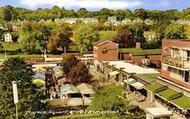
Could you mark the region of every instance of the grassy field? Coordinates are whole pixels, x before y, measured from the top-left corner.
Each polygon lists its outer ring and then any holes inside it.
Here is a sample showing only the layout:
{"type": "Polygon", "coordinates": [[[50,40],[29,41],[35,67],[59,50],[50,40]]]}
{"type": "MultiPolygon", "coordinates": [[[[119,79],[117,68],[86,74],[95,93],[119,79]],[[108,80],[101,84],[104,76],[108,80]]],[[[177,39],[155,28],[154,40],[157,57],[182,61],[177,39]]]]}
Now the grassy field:
{"type": "Polygon", "coordinates": [[[41,57],[41,54],[29,54],[22,52],[21,52],[19,43],[2,43],[2,44],[4,48],[0,49],[0,59],[4,59],[5,57],[5,48],[6,50],[6,56],[7,58],[14,57],[24,57],[22,58],[29,57],[33,58],[36,57],[41,57]]]}
{"type": "Polygon", "coordinates": [[[5,43],[3,42],[2,44],[5,50],[6,49],[8,51],[16,51],[20,49],[20,47],[19,43],[5,43]]]}
{"type": "Polygon", "coordinates": [[[127,48],[123,48],[118,51],[121,53],[131,53],[133,55],[143,55],[156,54],[161,54],[161,49],[144,49],[146,50],[141,49],[127,48]]]}

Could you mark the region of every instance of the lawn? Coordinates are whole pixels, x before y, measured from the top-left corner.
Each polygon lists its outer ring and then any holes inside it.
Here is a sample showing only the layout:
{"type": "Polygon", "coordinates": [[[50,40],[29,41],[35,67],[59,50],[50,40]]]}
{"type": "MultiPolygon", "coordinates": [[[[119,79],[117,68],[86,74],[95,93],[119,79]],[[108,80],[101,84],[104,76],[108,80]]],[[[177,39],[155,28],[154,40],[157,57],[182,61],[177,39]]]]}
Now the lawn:
{"type": "MultiPolygon", "coordinates": [[[[42,57],[42,55],[38,54],[28,54],[22,53],[18,53],[13,55],[11,54],[7,54],[6,58],[7,56],[7,58],[14,57],[20,57],[24,58],[28,57],[29,58],[33,58],[42,57]]],[[[4,53],[0,53],[0,59],[4,59],[5,58],[5,54],[4,53]]]]}
{"type": "Polygon", "coordinates": [[[156,54],[161,54],[161,49],[143,49],[145,50],[141,49],[127,48],[123,48],[118,51],[121,53],[131,53],[133,55],[143,55],[156,54]]]}
{"type": "Polygon", "coordinates": [[[20,44],[18,43],[5,43],[3,42],[2,44],[4,48],[3,50],[6,49],[8,51],[16,51],[20,49],[20,44]]]}
{"type": "Polygon", "coordinates": [[[6,56],[7,58],[14,57],[24,57],[22,58],[29,57],[33,58],[37,57],[41,57],[41,54],[29,54],[22,52],[21,52],[19,43],[5,43],[3,42],[2,44],[4,48],[2,49],[0,49],[0,59],[4,59],[5,57],[5,48],[6,50],[6,56]]]}

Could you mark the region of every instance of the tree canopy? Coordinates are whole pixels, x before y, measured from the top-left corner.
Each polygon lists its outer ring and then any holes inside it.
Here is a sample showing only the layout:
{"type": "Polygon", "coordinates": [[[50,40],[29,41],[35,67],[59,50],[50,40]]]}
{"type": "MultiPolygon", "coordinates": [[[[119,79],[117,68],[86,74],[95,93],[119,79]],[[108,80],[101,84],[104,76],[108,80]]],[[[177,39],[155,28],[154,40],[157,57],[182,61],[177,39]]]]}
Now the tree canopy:
{"type": "Polygon", "coordinates": [[[11,119],[15,118],[15,106],[13,102],[13,100],[12,81],[16,81],[17,82],[18,90],[18,98],[19,96],[18,108],[19,118],[29,118],[33,119],[41,117],[42,118],[46,118],[41,115],[35,114],[31,112],[34,111],[40,111],[45,110],[46,105],[41,102],[44,98],[43,94],[42,93],[36,85],[32,83],[33,78],[34,74],[32,70],[30,65],[26,64],[24,60],[20,58],[16,57],[17,58],[11,58],[5,61],[4,62],[0,70],[0,90],[1,88],[0,95],[0,99],[1,97],[0,104],[0,115],[6,119],[11,119]]]}
{"type": "Polygon", "coordinates": [[[81,53],[84,53],[90,50],[92,50],[92,43],[98,40],[99,40],[99,35],[97,31],[96,32],[95,28],[90,25],[82,24],[78,25],[74,30],[74,35],[73,33],[74,38],[74,42],[77,46],[77,47],[81,53]]]}
{"type": "Polygon", "coordinates": [[[186,37],[185,30],[183,25],[175,24],[171,24],[167,26],[165,30],[165,34],[166,38],[173,39],[185,39],[186,37]]]}
{"type": "Polygon", "coordinates": [[[134,37],[132,33],[129,29],[125,27],[122,27],[118,29],[118,33],[116,37],[114,38],[114,42],[115,42],[119,44],[119,48],[131,48],[135,47],[135,42],[134,37]]]}

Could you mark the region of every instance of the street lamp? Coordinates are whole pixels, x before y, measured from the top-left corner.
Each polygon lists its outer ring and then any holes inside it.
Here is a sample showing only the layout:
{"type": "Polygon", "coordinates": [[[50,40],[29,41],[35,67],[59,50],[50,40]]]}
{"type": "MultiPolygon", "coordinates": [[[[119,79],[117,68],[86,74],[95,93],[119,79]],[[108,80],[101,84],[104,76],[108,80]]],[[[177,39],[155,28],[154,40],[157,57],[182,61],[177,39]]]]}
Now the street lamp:
{"type": "Polygon", "coordinates": [[[17,107],[18,99],[18,95],[17,86],[17,82],[15,81],[12,82],[13,91],[14,103],[16,107],[16,119],[18,119],[18,111],[17,107]]]}

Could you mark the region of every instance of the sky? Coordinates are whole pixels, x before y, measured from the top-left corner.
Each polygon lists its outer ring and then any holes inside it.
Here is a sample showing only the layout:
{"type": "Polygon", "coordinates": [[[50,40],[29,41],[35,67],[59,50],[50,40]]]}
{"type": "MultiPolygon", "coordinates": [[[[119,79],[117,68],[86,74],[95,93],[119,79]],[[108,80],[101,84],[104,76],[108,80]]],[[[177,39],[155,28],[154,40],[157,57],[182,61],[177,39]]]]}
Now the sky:
{"type": "Polygon", "coordinates": [[[72,9],[76,10],[80,8],[85,8],[89,10],[99,10],[103,8],[116,9],[130,9],[132,10],[140,8],[149,9],[155,9],[162,10],[175,9],[182,10],[186,8],[190,7],[190,0],[0,0],[0,6],[9,5],[11,5],[15,7],[21,7],[29,9],[46,8],[50,8],[56,5],[62,8],[63,7],[68,9],[72,9]]]}

